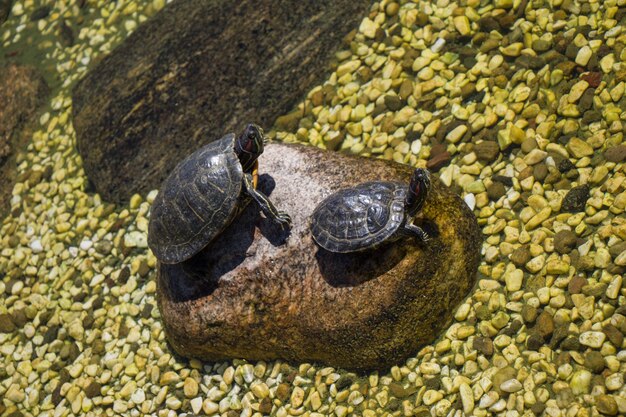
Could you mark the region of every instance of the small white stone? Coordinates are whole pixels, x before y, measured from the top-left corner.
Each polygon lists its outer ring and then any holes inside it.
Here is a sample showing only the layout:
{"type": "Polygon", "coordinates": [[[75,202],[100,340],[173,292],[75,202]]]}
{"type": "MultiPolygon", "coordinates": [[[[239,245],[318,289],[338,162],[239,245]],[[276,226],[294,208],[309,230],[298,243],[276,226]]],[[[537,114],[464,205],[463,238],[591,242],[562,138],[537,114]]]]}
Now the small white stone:
{"type": "Polygon", "coordinates": [[[143,389],[139,388],[131,394],[131,400],[132,400],[134,404],[138,405],[143,403],[144,402],[146,398],[145,393],[143,389]]]}
{"type": "Polygon", "coordinates": [[[623,279],[621,275],[615,275],[609,284],[606,291],[606,296],[611,299],[617,299],[620,293],[623,281],[623,279]]]}
{"type": "Polygon", "coordinates": [[[84,239],[86,240],[81,241],[80,245],[80,249],[84,251],[86,251],[92,247],[93,243],[91,240],[90,240],[84,239]]]}
{"type": "Polygon", "coordinates": [[[509,273],[505,274],[505,280],[507,291],[514,292],[520,290],[523,282],[523,271],[517,268],[509,273]]]}
{"type": "Polygon", "coordinates": [[[473,193],[469,193],[464,196],[464,200],[467,205],[470,209],[470,210],[474,210],[474,209],[476,205],[476,198],[474,194],[473,193]]]}
{"type": "Polygon", "coordinates": [[[473,391],[467,383],[462,383],[459,387],[459,391],[461,399],[463,406],[463,410],[466,415],[471,415],[475,405],[474,402],[473,391]]]}
{"type": "Polygon", "coordinates": [[[423,400],[424,404],[428,406],[433,404],[443,398],[443,394],[435,390],[428,390],[424,393],[423,400]]]}
{"type": "Polygon", "coordinates": [[[624,376],[620,373],[614,373],[606,378],[605,384],[607,389],[613,391],[619,390],[624,384],[623,377],[624,376]]]}
{"type": "Polygon", "coordinates": [[[592,53],[592,49],[587,45],[581,47],[576,57],[575,61],[578,65],[582,66],[586,66],[588,63],[591,57],[592,53]]]}
{"type": "Polygon", "coordinates": [[[467,125],[462,124],[458,126],[451,131],[446,135],[446,140],[451,143],[455,143],[459,141],[467,131],[468,129],[467,125]]]}
{"type": "Polygon", "coordinates": [[[43,251],[43,247],[41,242],[39,239],[35,239],[29,245],[33,253],[40,253],[43,251]]]}
{"type": "Polygon", "coordinates": [[[491,407],[497,400],[498,402],[499,397],[498,393],[494,391],[490,391],[482,396],[480,399],[479,404],[479,408],[485,409],[491,407]]]}
{"type": "Polygon", "coordinates": [[[582,333],[579,337],[579,342],[583,345],[588,346],[594,348],[600,348],[604,341],[606,336],[603,332],[593,331],[588,331],[582,333]]]}
{"type": "Polygon", "coordinates": [[[522,389],[522,384],[516,379],[512,379],[505,381],[500,385],[500,389],[505,392],[512,393],[516,392],[522,389]]]}
{"type": "Polygon", "coordinates": [[[202,409],[203,401],[201,397],[197,397],[190,400],[190,404],[192,408],[192,410],[195,415],[198,415],[202,409]]]}
{"type": "Polygon", "coordinates": [[[430,50],[434,52],[435,53],[441,52],[441,51],[446,44],[446,40],[443,38],[437,38],[437,39],[430,48],[430,50]]]}
{"type": "Polygon", "coordinates": [[[147,242],[147,234],[137,231],[132,231],[124,234],[124,243],[126,247],[133,247],[146,248],[148,247],[147,242]]]}
{"type": "Polygon", "coordinates": [[[376,30],[377,30],[379,26],[373,21],[366,17],[366,18],[363,19],[359,28],[359,31],[369,38],[374,38],[376,34],[376,30]]]}

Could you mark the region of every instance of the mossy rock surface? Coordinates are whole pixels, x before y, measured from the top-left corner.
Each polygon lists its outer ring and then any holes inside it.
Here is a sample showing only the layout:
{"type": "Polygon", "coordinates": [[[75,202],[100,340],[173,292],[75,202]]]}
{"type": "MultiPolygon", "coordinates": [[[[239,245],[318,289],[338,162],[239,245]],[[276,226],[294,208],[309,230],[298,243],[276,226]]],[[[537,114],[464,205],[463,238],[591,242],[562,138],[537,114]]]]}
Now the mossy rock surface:
{"type": "Polygon", "coordinates": [[[244,358],[252,360],[280,358],[296,362],[311,361],[353,369],[371,369],[400,364],[422,346],[435,340],[449,323],[456,308],[474,284],[480,256],[481,234],[474,215],[462,200],[436,179],[418,221],[433,237],[425,246],[407,238],[363,253],[335,254],[320,249],[312,239],[309,229],[310,216],[316,205],[332,192],[361,182],[381,179],[408,183],[412,168],[391,162],[350,156],[301,145],[269,144],[260,159],[260,189],[268,194],[277,207],[290,213],[294,222],[291,234],[285,244],[282,233],[251,204],[231,226],[202,252],[183,264],[159,265],[158,284],[158,302],[167,337],[175,351],[184,356],[210,360],[244,358]]]}
{"type": "Polygon", "coordinates": [[[72,112],[78,150],[82,158],[85,172],[96,191],[108,202],[127,202],[134,193],[145,194],[158,187],[178,161],[211,139],[217,139],[251,121],[263,126],[272,126],[278,117],[290,111],[310,89],[327,78],[335,52],[345,46],[341,40],[357,27],[370,6],[370,0],[323,0],[304,2],[297,0],[211,0],[175,0],[146,22],[92,68],[74,87],[72,95],[72,112]]]}

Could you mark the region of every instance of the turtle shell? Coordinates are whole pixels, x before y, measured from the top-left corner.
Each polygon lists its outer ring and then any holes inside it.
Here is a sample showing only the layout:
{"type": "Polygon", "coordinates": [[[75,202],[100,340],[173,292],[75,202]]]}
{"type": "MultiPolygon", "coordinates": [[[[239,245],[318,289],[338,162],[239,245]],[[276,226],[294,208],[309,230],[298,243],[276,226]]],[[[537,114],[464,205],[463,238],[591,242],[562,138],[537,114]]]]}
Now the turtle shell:
{"type": "Polygon", "coordinates": [[[230,224],[244,200],[240,199],[243,175],[242,167],[234,151],[235,134],[230,134],[199,149],[187,157],[177,165],[164,182],[152,206],[149,225],[148,240],[149,247],[160,261],[168,264],[181,262],[196,254],[230,224]]]}
{"type": "Polygon", "coordinates": [[[311,230],[314,240],[323,248],[332,252],[344,253],[363,250],[372,248],[391,238],[403,223],[405,214],[405,200],[407,188],[406,184],[391,182],[367,182],[351,188],[341,190],[329,196],[318,205],[312,214],[311,225],[311,230]]]}

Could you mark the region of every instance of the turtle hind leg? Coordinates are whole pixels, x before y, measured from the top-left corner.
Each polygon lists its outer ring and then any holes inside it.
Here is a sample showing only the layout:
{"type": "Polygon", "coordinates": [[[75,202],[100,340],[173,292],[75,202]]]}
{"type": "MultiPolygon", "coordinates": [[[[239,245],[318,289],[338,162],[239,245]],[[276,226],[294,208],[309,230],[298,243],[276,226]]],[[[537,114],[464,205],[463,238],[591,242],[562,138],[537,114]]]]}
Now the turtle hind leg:
{"type": "Polygon", "coordinates": [[[404,232],[409,236],[413,236],[417,238],[417,240],[425,243],[429,241],[431,239],[430,238],[429,234],[420,227],[410,223],[406,223],[404,227],[404,232]]]}
{"type": "Polygon", "coordinates": [[[284,229],[289,229],[291,226],[291,218],[288,213],[278,210],[269,199],[266,195],[257,190],[253,185],[253,177],[249,174],[244,174],[243,184],[244,184],[246,191],[250,196],[258,204],[265,215],[279,225],[284,229]]]}

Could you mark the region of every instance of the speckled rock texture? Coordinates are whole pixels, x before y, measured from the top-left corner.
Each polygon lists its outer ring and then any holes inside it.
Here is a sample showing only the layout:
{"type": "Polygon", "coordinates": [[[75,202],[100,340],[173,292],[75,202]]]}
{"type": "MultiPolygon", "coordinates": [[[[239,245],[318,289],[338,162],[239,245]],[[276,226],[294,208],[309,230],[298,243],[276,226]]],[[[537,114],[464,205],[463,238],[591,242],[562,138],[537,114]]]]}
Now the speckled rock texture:
{"type": "Polygon", "coordinates": [[[158,283],[158,302],[168,340],[176,352],[184,356],[210,360],[229,358],[264,359],[281,358],[294,361],[317,361],[333,366],[354,369],[375,369],[401,363],[421,346],[432,342],[451,320],[453,312],[474,284],[480,256],[481,234],[474,215],[460,198],[452,193],[436,179],[418,222],[434,237],[426,246],[411,240],[402,240],[364,253],[334,254],[316,247],[309,231],[309,220],[314,207],[332,192],[361,182],[381,179],[409,182],[411,167],[385,161],[359,158],[301,145],[269,144],[260,159],[260,189],[269,194],[275,204],[292,215],[293,229],[285,244],[284,235],[251,204],[229,228],[200,254],[185,263],[159,266],[158,283]]]}
{"type": "Polygon", "coordinates": [[[179,160],[204,143],[202,138],[223,136],[252,120],[263,126],[271,126],[277,117],[287,113],[328,70],[329,63],[346,35],[356,28],[371,3],[367,0],[352,0],[303,2],[293,0],[218,1],[175,0],[141,27],[90,71],[73,89],[73,114],[78,149],[83,159],[85,172],[103,199],[116,202],[127,201],[135,193],[145,194],[159,185],[179,160]]]}

